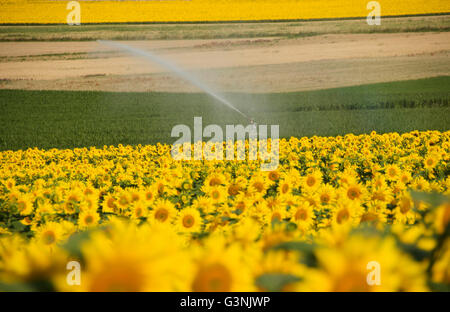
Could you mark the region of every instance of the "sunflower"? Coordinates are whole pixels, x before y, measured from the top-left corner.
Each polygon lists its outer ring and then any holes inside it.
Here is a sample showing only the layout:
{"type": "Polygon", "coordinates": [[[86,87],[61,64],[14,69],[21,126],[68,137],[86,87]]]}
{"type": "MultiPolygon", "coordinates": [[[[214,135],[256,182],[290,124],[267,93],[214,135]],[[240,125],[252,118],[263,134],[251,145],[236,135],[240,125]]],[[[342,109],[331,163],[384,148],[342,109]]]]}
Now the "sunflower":
{"type": "Polygon", "coordinates": [[[278,170],[274,170],[272,171],[268,171],[267,174],[268,179],[274,182],[277,182],[280,178],[280,172],[278,170]]]}
{"type": "Polygon", "coordinates": [[[290,169],[282,173],[280,179],[289,179],[292,185],[292,188],[298,188],[300,185],[302,180],[302,176],[301,176],[299,171],[295,168],[290,168],[290,169]]]}
{"type": "Polygon", "coordinates": [[[11,234],[8,229],[5,228],[0,226],[0,236],[3,235],[9,235],[11,234]]]}
{"type": "Polygon", "coordinates": [[[102,149],[90,148],[13,151],[0,151],[0,214],[6,223],[0,230],[0,279],[8,284],[39,287],[43,279],[59,290],[209,291],[284,290],[372,291],[427,290],[427,285],[449,283],[450,241],[443,235],[450,222],[450,209],[445,197],[450,195],[450,178],[446,173],[450,143],[450,132],[414,132],[402,134],[395,133],[280,139],[280,166],[274,171],[261,171],[261,161],[175,161],[171,156],[171,146],[166,144],[127,146],[106,146],[102,149]],[[90,234],[79,241],[77,255],[82,257],[82,285],[67,287],[65,264],[71,260],[64,247],[69,236],[87,230],[90,234]],[[369,286],[367,263],[377,260],[381,267],[381,285],[369,286]],[[432,267],[428,268],[429,260],[412,258],[403,250],[402,245],[415,245],[433,258],[432,267]],[[414,201],[408,189],[442,194],[437,201],[423,199],[414,201]],[[283,288],[269,282],[274,276],[292,278],[283,288]],[[306,246],[299,255],[289,247],[306,246]]]}
{"type": "Polygon", "coordinates": [[[344,198],[353,201],[358,202],[362,202],[365,198],[367,192],[365,188],[362,184],[358,183],[353,183],[346,185],[342,190],[340,196],[340,198],[344,198]]]}
{"type": "Polygon", "coordinates": [[[249,213],[249,209],[252,204],[252,201],[244,196],[245,195],[238,195],[231,204],[231,212],[241,216],[247,216],[249,213]]]}
{"type": "Polygon", "coordinates": [[[268,251],[278,245],[285,242],[292,241],[297,238],[303,234],[302,228],[300,231],[295,230],[287,230],[288,224],[284,223],[275,222],[270,225],[265,227],[260,240],[260,247],[264,252],[268,251]]]}
{"type": "Polygon", "coordinates": [[[386,186],[384,187],[377,188],[372,190],[370,196],[371,194],[371,200],[374,201],[384,203],[390,203],[393,199],[394,198],[391,190],[389,187],[386,186]]]}
{"type": "Polygon", "coordinates": [[[387,221],[386,212],[386,204],[375,203],[370,205],[368,209],[363,213],[362,214],[360,219],[360,223],[365,223],[370,224],[375,227],[380,229],[385,225],[387,221]]]}
{"type": "Polygon", "coordinates": [[[382,174],[377,173],[372,179],[370,183],[373,188],[383,188],[388,187],[388,184],[386,182],[385,176],[382,174]]]}
{"type": "MultiPolygon", "coordinates": [[[[304,266],[299,263],[299,255],[293,252],[287,253],[284,251],[272,250],[265,253],[259,253],[261,259],[258,260],[257,265],[254,269],[255,280],[258,281],[258,278],[264,275],[288,275],[292,277],[292,281],[283,285],[282,291],[291,291],[295,290],[297,282],[301,280],[301,277],[304,273],[304,266]]],[[[256,286],[258,286],[260,291],[270,291],[270,289],[263,288],[261,284],[256,286]]]]}
{"type": "Polygon", "coordinates": [[[78,225],[80,228],[84,228],[95,227],[98,223],[100,219],[100,217],[98,213],[94,210],[85,210],[79,214],[78,221],[78,225]]]}
{"type": "Polygon", "coordinates": [[[424,158],[423,163],[424,164],[424,168],[428,170],[432,170],[438,164],[439,160],[439,156],[435,154],[429,154],[428,156],[424,158]]]}
{"type": "Polygon", "coordinates": [[[67,262],[67,255],[63,249],[56,246],[54,244],[48,245],[37,238],[27,243],[15,234],[1,239],[0,247],[2,272],[2,283],[10,284],[13,283],[34,284],[44,281],[51,281],[53,277],[63,273],[66,276],[65,266],[67,262]]]}
{"type": "Polygon", "coordinates": [[[340,199],[337,203],[336,207],[333,212],[333,224],[339,226],[346,225],[348,226],[359,222],[361,214],[363,213],[363,209],[358,202],[352,200],[346,199],[340,199]]]}
{"type": "Polygon", "coordinates": [[[77,203],[73,201],[65,201],[63,205],[64,212],[67,214],[73,214],[77,212],[78,207],[79,207],[77,203]]]}
{"type": "Polygon", "coordinates": [[[186,180],[181,183],[181,190],[184,191],[190,191],[192,188],[192,182],[188,180],[186,180]]]}
{"type": "Polygon", "coordinates": [[[139,201],[143,199],[142,194],[139,190],[132,190],[130,193],[130,203],[134,203],[139,201]]]}
{"type": "Polygon", "coordinates": [[[155,199],[155,198],[157,194],[157,190],[154,188],[151,187],[147,188],[142,191],[143,193],[143,198],[148,204],[152,204],[155,199]]]}
{"type": "Polygon", "coordinates": [[[120,193],[120,197],[119,195],[117,201],[118,206],[122,209],[124,209],[128,208],[128,207],[131,202],[131,197],[129,193],[125,191],[123,191],[121,195],[120,193]]]}
{"type": "Polygon", "coordinates": [[[352,169],[350,168],[346,168],[343,172],[339,174],[339,184],[340,182],[341,186],[344,186],[348,184],[354,183],[356,180],[357,173],[352,169]]]}
{"type": "Polygon", "coordinates": [[[27,216],[20,221],[23,225],[28,226],[33,224],[33,219],[29,216],[27,216]]]}
{"type": "Polygon", "coordinates": [[[154,186],[156,189],[159,196],[163,196],[165,192],[166,193],[170,191],[170,188],[166,185],[166,181],[162,180],[164,179],[159,179],[155,182],[154,186]]]}
{"type": "Polygon", "coordinates": [[[290,211],[290,215],[291,219],[290,220],[303,228],[307,228],[311,227],[314,222],[314,214],[313,207],[307,202],[302,202],[297,205],[293,207],[291,207],[290,211]]]}
{"type": "Polygon", "coordinates": [[[447,237],[443,244],[443,248],[441,248],[440,253],[435,263],[432,268],[432,278],[433,282],[440,283],[447,285],[450,285],[450,266],[448,265],[450,262],[450,239],[447,237]]]}
{"type": "Polygon", "coordinates": [[[223,185],[225,184],[226,180],[225,176],[223,174],[216,172],[212,172],[214,173],[209,174],[207,178],[205,179],[204,184],[207,187],[214,187],[218,186],[223,185]]]}
{"type": "Polygon", "coordinates": [[[301,187],[307,191],[310,191],[315,190],[321,185],[322,181],[322,175],[320,171],[318,170],[313,170],[313,171],[309,173],[305,176],[302,179],[301,187]]]}
{"type": "Polygon", "coordinates": [[[385,167],[385,172],[387,179],[392,181],[396,181],[398,180],[400,176],[401,170],[398,165],[394,164],[390,164],[385,167]]]}
{"type": "Polygon", "coordinates": [[[156,201],[153,209],[150,213],[150,220],[153,221],[157,221],[165,223],[166,222],[171,223],[175,218],[177,214],[177,210],[175,209],[174,204],[167,200],[159,199],[161,200],[156,201]]]}
{"type": "Polygon", "coordinates": [[[254,218],[250,217],[242,218],[236,223],[232,226],[232,230],[233,236],[235,240],[240,242],[243,246],[250,247],[257,241],[260,236],[262,231],[262,227],[261,223],[254,218]]]}
{"type": "Polygon", "coordinates": [[[223,203],[226,200],[227,196],[227,192],[225,188],[223,187],[218,186],[209,188],[206,194],[212,201],[215,204],[223,203]]]}
{"type": "Polygon", "coordinates": [[[226,245],[225,240],[221,237],[214,235],[206,241],[203,249],[198,249],[193,252],[197,255],[194,255],[195,267],[191,285],[191,291],[198,292],[223,292],[246,291],[251,291],[255,290],[253,283],[252,274],[249,263],[245,263],[245,254],[238,244],[226,245]]]}
{"type": "Polygon", "coordinates": [[[33,211],[33,203],[32,198],[30,195],[26,194],[21,194],[16,203],[18,211],[19,211],[20,215],[30,215],[33,211]]]}
{"type": "Polygon", "coordinates": [[[400,175],[399,182],[400,182],[406,185],[407,184],[412,180],[411,173],[408,171],[402,171],[400,175]]]}
{"type": "Polygon", "coordinates": [[[295,153],[292,152],[287,155],[287,159],[288,159],[290,163],[295,164],[297,163],[299,159],[299,155],[295,153]]]}
{"type": "Polygon", "coordinates": [[[398,222],[406,224],[413,224],[417,216],[417,214],[413,209],[413,202],[410,196],[409,195],[405,195],[398,200],[397,205],[394,211],[395,219],[396,222],[398,222]]]}
{"type": "Polygon", "coordinates": [[[294,195],[290,194],[281,197],[283,202],[283,204],[286,208],[288,211],[290,208],[291,207],[296,206],[300,201],[298,197],[294,195]]]}
{"type": "Polygon", "coordinates": [[[319,208],[320,206],[320,200],[319,193],[318,193],[315,191],[308,191],[310,192],[306,192],[301,195],[301,201],[304,201],[308,203],[313,207],[315,208],[319,208]]]}
{"type": "Polygon", "coordinates": [[[294,185],[293,180],[289,178],[287,178],[280,180],[279,183],[277,190],[279,195],[283,197],[292,194],[292,189],[293,191],[294,185]]]}
{"type": "Polygon", "coordinates": [[[297,290],[303,291],[307,289],[317,291],[333,291],[337,292],[358,291],[427,291],[424,275],[425,267],[411,260],[409,256],[402,253],[396,246],[395,240],[391,238],[382,240],[378,237],[368,237],[361,235],[351,235],[344,243],[337,246],[319,247],[314,252],[318,265],[318,269],[311,269],[306,272],[300,286],[297,290]],[[377,278],[374,266],[381,269],[380,273],[381,283],[368,284],[368,278],[373,276],[368,274],[374,271],[373,278],[377,278]]]}
{"type": "Polygon", "coordinates": [[[281,222],[287,217],[287,213],[284,207],[279,204],[273,204],[270,208],[266,203],[265,208],[263,214],[263,219],[265,224],[270,224],[273,222],[281,222]]]}
{"type": "Polygon", "coordinates": [[[119,209],[118,210],[117,202],[113,195],[112,194],[108,194],[104,199],[102,205],[102,211],[106,213],[117,213],[119,209]]]}
{"type": "Polygon", "coordinates": [[[88,196],[90,197],[85,197],[79,206],[80,211],[89,210],[96,211],[98,208],[98,198],[93,196],[88,196]]]}
{"type": "Polygon", "coordinates": [[[17,189],[11,189],[7,197],[10,202],[14,203],[18,201],[18,200],[22,195],[22,193],[17,189]]]}
{"type": "Polygon", "coordinates": [[[146,206],[145,202],[141,201],[136,201],[138,202],[134,202],[131,206],[131,218],[136,220],[142,218],[146,217],[148,214],[148,210],[146,206]]]}
{"type": "Polygon", "coordinates": [[[111,226],[111,233],[101,232],[92,233],[90,240],[84,241],[80,247],[85,260],[82,283],[79,290],[96,292],[113,291],[184,291],[188,290],[187,280],[190,276],[190,259],[181,250],[181,240],[171,229],[160,223],[156,223],[150,227],[145,224],[137,228],[134,224],[116,220],[111,226]]]}
{"type": "Polygon", "coordinates": [[[430,183],[422,177],[418,177],[414,179],[413,180],[411,184],[411,188],[418,191],[422,191],[425,192],[430,191],[430,183]]]}
{"type": "Polygon", "coordinates": [[[175,222],[176,228],[181,232],[200,232],[202,227],[202,220],[200,214],[198,210],[194,208],[184,208],[179,212],[175,222]]]}
{"type": "Polygon", "coordinates": [[[271,197],[273,196],[266,198],[266,204],[269,209],[274,209],[283,208],[284,210],[284,202],[278,197],[271,197]]]}
{"type": "Polygon", "coordinates": [[[16,183],[15,179],[12,178],[8,178],[7,180],[3,182],[3,183],[7,189],[11,191],[12,190],[15,188],[16,184],[16,183]]]}
{"type": "Polygon", "coordinates": [[[326,185],[322,185],[318,190],[318,194],[319,200],[322,205],[328,205],[334,203],[334,202],[336,198],[336,194],[335,190],[331,185],[327,184],[326,185]]]}
{"type": "Polygon", "coordinates": [[[448,202],[439,206],[435,211],[436,216],[435,216],[434,220],[434,224],[436,228],[438,233],[443,233],[447,227],[450,223],[450,203],[448,202]]]}
{"type": "Polygon", "coordinates": [[[61,224],[56,222],[47,222],[41,226],[36,229],[35,238],[36,236],[37,241],[48,247],[51,247],[56,245],[56,244],[64,239],[64,232],[63,228],[61,224]]]}
{"type": "Polygon", "coordinates": [[[98,190],[94,188],[91,184],[87,184],[89,185],[86,185],[83,191],[83,195],[86,197],[94,197],[92,198],[98,197],[98,190]]]}
{"type": "Polygon", "coordinates": [[[227,185],[227,191],[229,196],[235,196],[239,194],[243,189],[242,185],[239,182],[235,181],[236,182],[231,182],[231,183],[227,185]]]}
{"type": "Polygon", "coordinates": [[[249,183],[249,187],[250,191],[251,192],[259,196],[263,196],[266,192],[271,183],[267,180],[265,176],[258,174],[257,176],[256,174],[250,179],[249,183]]]}
{"type": "Polygon", "coordinates": [[[198,196],[193,202],[192,207],[206,214],[213,212],[214,210],[213,202],[212,202],[211,198],[210,198],[206,196],[198,196]]]}
{"type": "Polygon", "coordinates": [[[66,194],[66,202],[71,202],[78,203],[82,200],[83,196],[83,191],[82,193],[81,189],[75,188],[71,190],[66,194]]]}

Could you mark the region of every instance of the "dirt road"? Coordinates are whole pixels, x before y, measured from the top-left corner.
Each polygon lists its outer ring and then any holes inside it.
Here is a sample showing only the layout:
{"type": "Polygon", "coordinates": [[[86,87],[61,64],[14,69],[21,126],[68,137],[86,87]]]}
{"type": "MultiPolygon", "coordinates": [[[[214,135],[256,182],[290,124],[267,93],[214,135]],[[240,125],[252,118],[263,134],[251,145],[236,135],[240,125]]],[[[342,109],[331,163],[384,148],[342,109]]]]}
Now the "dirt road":
{"type": "MultiPolygon", "coordinates": [[[[245,39],[201,40],[129,41],[126,44],[151,51],[187,70],[221,91],[264,92],[281,92],[319,89],[379,82],[422,78],[450,74],[450,32],[438,33],[359,34],[327,35],[292,39],[270,38],[245,39]]],[[[68,90],[142,91],[193,92],[198,90],[162,68],[139,58],[115,51],[96,42],[0,42],[0,88],[68,90]]]]}

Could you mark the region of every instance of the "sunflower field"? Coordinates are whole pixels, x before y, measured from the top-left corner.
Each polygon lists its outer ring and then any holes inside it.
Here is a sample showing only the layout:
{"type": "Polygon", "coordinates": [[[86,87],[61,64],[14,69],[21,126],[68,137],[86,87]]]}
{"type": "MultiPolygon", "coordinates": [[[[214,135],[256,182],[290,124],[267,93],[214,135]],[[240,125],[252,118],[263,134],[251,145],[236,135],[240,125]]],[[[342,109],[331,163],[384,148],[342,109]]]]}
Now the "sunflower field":
{"type": "MultiPolygon", "coordinates": [[[[276,1],[270,0],[165,0],[156,1],[152,0],[143,1],[129,0],[111,1],[103,0],[99,1],[79,0],[82,24],[89,23],[169,22],[212,21],[238,21],[307,19],[366,17],[369,12],[366,5],[371,1],[365,0],[280,0],[276,1]]],[[[0,23],[27,23],[50,24],[60,23],[65,24],[68,13],[67,5],[72,1],[36,0],[1,0],[0,5],[0,23]]],[[[450,3],[445,0],[395,0],[377,0],[381,6],[383,16],[450,13],[450,3]]]]}
{"type": "Polygon", "coordinates": [[[450,289],[450,189],[449,166],[450,132],[417,131],[403,134],[399,133],[280,139],[280,163],[276,171],[260,171],[259,161],[177,161],[171,158],[170,145],[126,146],[107,146],[96,148],[0,151],[0,290],[115,291],[425,291],[450,289]],[[73,285],[67,282],[67,263],[77,261],[81,266],[80,283],[73,285]],[[377,283],[369,283],[370,263],[378,263],[381,275],[377,283]]]}

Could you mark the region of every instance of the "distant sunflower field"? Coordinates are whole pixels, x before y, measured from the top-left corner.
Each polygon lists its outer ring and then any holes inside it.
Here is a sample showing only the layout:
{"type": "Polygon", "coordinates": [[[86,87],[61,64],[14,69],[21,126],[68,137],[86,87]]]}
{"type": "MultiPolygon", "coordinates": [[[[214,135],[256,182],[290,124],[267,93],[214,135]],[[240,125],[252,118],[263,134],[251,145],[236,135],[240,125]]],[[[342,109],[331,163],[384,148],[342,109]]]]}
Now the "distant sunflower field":
{"type": "MultiPolygon", "coordinates": [[[[111,23],[144,22],[232,21],[267,20],[309,19],[364,17],[368,15],[367,0],[326,0],[322,1],[310,0],[181,0],[151,1],[86,1],[80,0],[81,12],[81,23],[111,23]]],[[[66,23],[66,17],[69,12],[66,7],[69,1],[31,0],[3,0],[0,4],[0,23],[32,23],[45,24],[66,23]]],[[[430,0],[426,1],[414,0],[379,0],[382,9],[381,14],[385,16],[445,13],[450,13],[450,2],[443,0],[430,0]]]]}
{"type": "Polygon", "coordinates": [[[450,289],[450,188],[449,167],[450,132],[416,131],[403,134],[396,133],[280,139],[280,165],[273,171],[260,171],[259,161],[176,161],[170,156],[171,145],[125,146],[106,146],[102,149],[92,148],[5,151],[0,153],[0,290],[118,291],[421,291],[450,289]],[[68,285],[66,263],[76,261],[81,264],[81,285],[68,285]],[[377,284],[368,283],[368,263],[379,263],[381,274],[377,284]]]}

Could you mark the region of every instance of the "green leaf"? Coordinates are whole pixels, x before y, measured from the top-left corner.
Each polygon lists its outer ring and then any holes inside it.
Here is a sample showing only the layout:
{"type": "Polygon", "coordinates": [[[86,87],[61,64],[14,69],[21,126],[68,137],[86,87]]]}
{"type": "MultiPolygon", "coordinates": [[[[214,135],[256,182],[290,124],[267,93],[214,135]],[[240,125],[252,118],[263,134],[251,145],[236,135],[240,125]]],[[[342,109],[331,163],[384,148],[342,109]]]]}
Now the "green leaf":
{"type": "Polygon", "coordinates": [[[285,286],[291,283],[297,282],[302,279],[292,274],[282,274],[272,273],[268,273],[259,276],[256,280],[256,285],[266,291],[273,292],[277,292],[282,291],[285,286]]]}
{"type": "Polygon", "coordinates": [[[412,197],[415,202],[419,202],[420,201],[428,203],[433,207],[435,207],[440,206],[440,205],[450,201],[450,199],[448,196],[438,193],[434,192],[432,193],[422,192],[411,190],[409,191],[412,197]]]}
{"type": "Polygon", "coordinates": [[[13,229],[18,232],[21,232],[25,230],[26,229],[26,225],[23,224],[19,221],[13,221],[12,224],[13,229]]]}
{"type": "Polygon", "coordinates": [[[448,284],[439,283],[429,282],[429,286],[431,290],[431,291],[438,292],[450,292],[450,285],[448,284]]]}
{"type": "Polygon", "coordinates": [[[81,246],[82,242],[89,239],[90,235],[90,230],[78,233],[77,233],[71,236],[70,237],[62,246],[62,248],[66,249],[69,253],[71,255],[83,260],[83,256],[81,250],[81,246]]]}
{"type": "Polygon", "coordinates": [[[431,255],[432,254],[428,251],[418,248],[416,245],[403,243],[399,241],[398,240],[397,244],[401,249],[407,253],[409,253],[416,261],[420,262],[430,257],[431,255]]]}
{"type": "Polygon", "coordinates": [[[0,291],[3,292],[32,292],[37,290],[32,287],[32,286],[22,283],[14,283],[10,284],[2,282],[0,282],[0,291]]]}
{"type": "Polygon", "coordinates": [[[288,224],[287,222],[286,229],[288,231],[295,231],[298,227],[296,223],[290,222],[288,224]]]}
{"type": "Polygon", "coordinates": [[[309,243],[297,241],[291,241],[289,242],[284,242],[279,244],[272,247],[272,249],[277,250],[287,250],[298,251],[301,255],[298,261],[306,266],[313,267],[317,266],[317,259],[314,253],[315,245],[309,243]]]}
{"type": "Polygon", "coordinates": [[[298,241],[291,241],[287,242],[283,242],[279,244],[272,247],[273,249],[277,250],[281,249],[286,250],[294,250],[303,252],[308,253],[312,253],[314,249],[314,245],[309,243],[298,241]]]}
{"type": "Polygon", "coordinates": [[[238,220],[235,218],[228,217],[226,216],[222,216],[221,219],[222,222],[227,222],[227,221],[231,223],[236,223],[238,220]]]}

